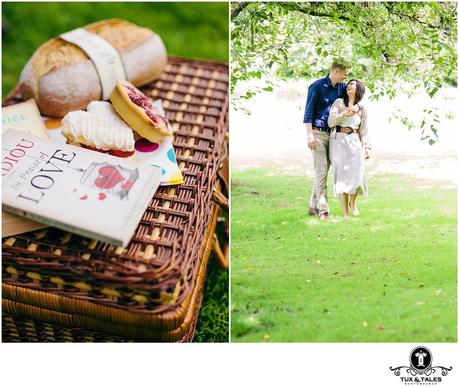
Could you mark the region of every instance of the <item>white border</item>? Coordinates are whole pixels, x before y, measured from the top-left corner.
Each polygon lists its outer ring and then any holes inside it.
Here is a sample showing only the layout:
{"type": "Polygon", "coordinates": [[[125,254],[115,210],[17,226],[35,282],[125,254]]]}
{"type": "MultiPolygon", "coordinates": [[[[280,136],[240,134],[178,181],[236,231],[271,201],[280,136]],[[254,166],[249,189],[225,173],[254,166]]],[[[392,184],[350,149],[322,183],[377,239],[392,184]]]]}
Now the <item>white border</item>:
{"type": "Polygon", "coordinates": [[[459,343],[449,344],[423,343],[377,344],[313,344],[195,344],[190,345],[160,344],[0,344],[0,381],[2,386],[52,386],[56,385],[68,387],[79,386],[118,386],[129,387],[162,385],[173,386],[263,386],[300,386],[315,387],[319,386],[380,387],[404,386],[388,367],[408,364],[408,355],[414,347],[422,344],[428,347],[433,355],[433,365],[453,366],[453,370],[438,387],[459,386],[459,343]]]}

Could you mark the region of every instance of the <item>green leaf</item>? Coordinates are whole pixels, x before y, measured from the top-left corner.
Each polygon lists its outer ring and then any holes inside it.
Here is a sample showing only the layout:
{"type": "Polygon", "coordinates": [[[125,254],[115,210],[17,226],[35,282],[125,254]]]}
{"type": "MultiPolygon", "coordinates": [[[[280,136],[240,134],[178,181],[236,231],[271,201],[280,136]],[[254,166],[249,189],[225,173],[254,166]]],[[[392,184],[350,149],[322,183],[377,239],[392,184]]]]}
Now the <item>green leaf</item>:
{"type": "MultiPolygon", "coordinates": [[[[263,75],[276,76],[282,79],[297,79],[306,80],[317,79],[326,73],[330,65],[330,57],[343,57],[352,63],[352,77],[363,80],[366,84],[370,100],[375,101],[383,97],[394,98],[404,91],[409,97],[421,89],[433,99],[445,85],[457,87],[457,41],[456,2],[417,2],[413,3],[401,2],[384,3],[380,2],[310,2],[304,3],[282,2],[257,2],[249,4],[245,10],[232,20],[231,42],[232,46],[232,78],[236,83],[253,78],[260,79],[263,75]]],[[[432,124],[439,124],[440,120],[428,111],[414,123],[407,116],[399,119],[408,130],[416,130],[420,133],[432,124]]],[[[266,86],[256,91],[273,91],[266,86]]],[[[442,113],[442,117],[450,119],[450,115],[442,113]]],[[[433,136],[438,133],[428,131],[433,136]]]]}
{"type": "Polygon", "coordinates": [[[438,92],[439,88],[438,86],[435,86],[428,94],[431,98],[438,92]]]}

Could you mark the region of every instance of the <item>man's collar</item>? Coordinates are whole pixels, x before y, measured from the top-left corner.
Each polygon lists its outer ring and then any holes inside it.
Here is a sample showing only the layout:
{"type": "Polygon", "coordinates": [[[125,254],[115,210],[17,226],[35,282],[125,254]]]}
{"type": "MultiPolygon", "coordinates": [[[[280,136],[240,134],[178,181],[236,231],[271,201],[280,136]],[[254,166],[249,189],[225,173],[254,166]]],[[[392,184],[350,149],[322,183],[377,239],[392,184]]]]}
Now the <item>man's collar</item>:
{"type": "Polygon", "coordinates": [[[331,81],[330,74],[328,74],[325,79],[326,85],[328,87],[336,87],[334,88],[338,87],[339,82],[334,85],[336,86],[333,86],[332,79],[331,81]]]}

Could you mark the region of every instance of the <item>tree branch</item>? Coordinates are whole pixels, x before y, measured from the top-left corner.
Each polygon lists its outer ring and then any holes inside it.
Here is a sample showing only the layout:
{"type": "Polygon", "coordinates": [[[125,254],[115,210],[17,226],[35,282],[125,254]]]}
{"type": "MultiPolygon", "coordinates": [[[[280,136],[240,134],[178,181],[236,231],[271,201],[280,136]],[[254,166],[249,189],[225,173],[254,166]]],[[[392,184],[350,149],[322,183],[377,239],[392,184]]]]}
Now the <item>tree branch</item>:
{"type": "Polygon", "coordinates": [[[234,2],[232,3],[231,4],[231,18],[234,18],[238,16],[240,12],[241,12],[251,3],[249,2],[234,2]]]}
{"type": "MultiPolygon", "coordinates": [[[[309,8],[303,7],[300,4],[303,4],[301,3],[297,4],[294,8],[294,10],[311,16],[322,17],[327,17],[332,18],[336,17],[341,20],[348,21],[352,21],[350,18],[342,14],[338,15],[333,15],[335,14],[328,13],[314,9],[314,2],[313,4],[313,8],[309,8]]],[[[285,5],[281,3],[278,5],[282,6],[285,5]]]]}
{"type": "Polygon", "coordinates": [[[388,12],[388,13],[396,16],[400,19],[401,19],[405,18],[410,20],[414,23],[417,23],[425,27],[427,27],[431,29],[437,29],[441,26],[435,25],[428,22],[420,19],[415,16],[416,15],[411,15],[406,13],[400,12],[397,10],[395,5],[390,6],[389,7],[387,3],[383,3],[383,4],[388,12]]]}

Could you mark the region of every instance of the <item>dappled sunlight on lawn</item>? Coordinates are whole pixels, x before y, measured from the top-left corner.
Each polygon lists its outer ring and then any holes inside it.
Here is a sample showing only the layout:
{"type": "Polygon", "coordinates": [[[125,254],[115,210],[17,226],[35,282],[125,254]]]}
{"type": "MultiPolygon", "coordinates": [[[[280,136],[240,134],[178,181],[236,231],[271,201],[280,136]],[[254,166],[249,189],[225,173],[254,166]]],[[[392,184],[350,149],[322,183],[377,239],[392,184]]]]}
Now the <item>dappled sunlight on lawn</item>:
{"type": "Polygon", "coordinates": [[[427,190],[418,187],[423,181],[390,174],[372,176],[368,182],[374,187],[370,196],[360,202],[361,217],[342,218],[338,200],[330,199],[331,220],[327,222],[320,221],[318,217],[307,215],[305,178],[301,176],[267,175],[265,170],[233,171],[233,176],[239,183],[232,191],[232,341],[381,342],[422,341],[452,342],[456,340],[456,243],[455,190],[434,187],[427,190]],[[288,207],[272,209],[278,198],[291,203],[288,207]],[[442,211],[442,201],[449,201],[451,212],[442,211]],[[250,195],[251,191],[270,192],[271,195],[250,195]]]}
{"type": "Polygon", "coordinates": [[[311,225],[316,225],[325,226],[328,224],[336,224],[341,223],[345,224],[347,222],[357,222],[359,221],[361,217],[353,217],[345,218],[339,215],[330,215],[330,217],[328,221],[323,221],[318,218],[320,217],[307,215],[306,214],[307,218],[304,224],[311,225]]]}

